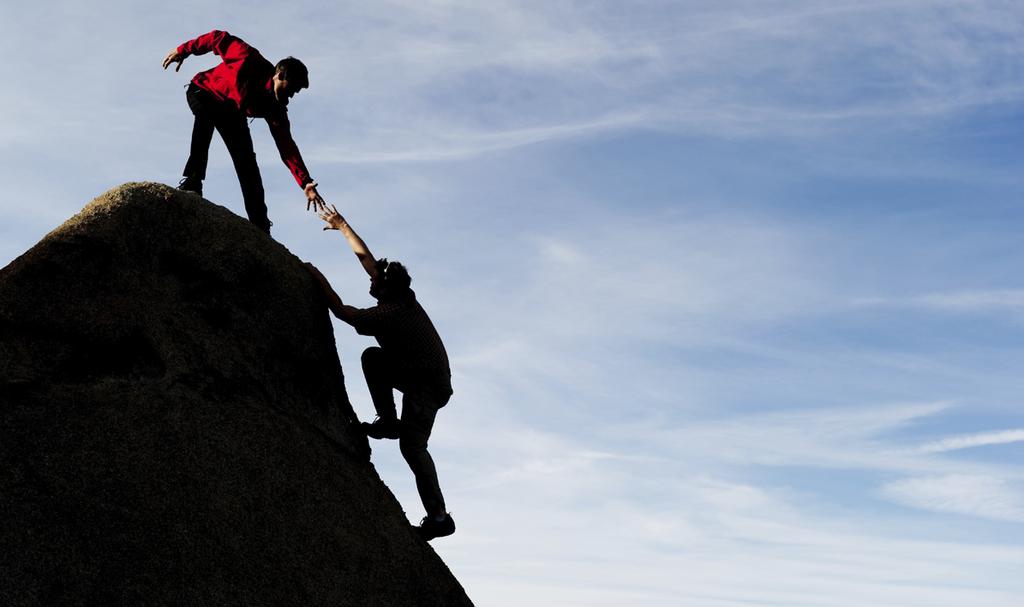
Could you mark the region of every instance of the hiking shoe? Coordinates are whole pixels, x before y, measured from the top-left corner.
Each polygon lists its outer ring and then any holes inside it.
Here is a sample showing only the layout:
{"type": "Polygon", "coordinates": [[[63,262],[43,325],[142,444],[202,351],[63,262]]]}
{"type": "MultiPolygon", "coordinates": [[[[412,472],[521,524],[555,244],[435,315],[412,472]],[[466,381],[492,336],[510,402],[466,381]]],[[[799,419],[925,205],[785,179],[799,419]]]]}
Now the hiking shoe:
{"type": "Polygon", "coordinates": [[[372,423],[363,422],[361,425],[362,430],[370,437],[376,439],[398,439],[400,435],[400,422],[396,419],[384,419],[379,417],[372,423]]]}
{"type": "Polygon", "coordinates": [[[420,537],[425,541],[429,541],[433,539],[452,535],[455,531],[455,524],[453,519],[450,514],[446,513],[446,518],[442,521],[437,521],[431,516],[424,517],[421,522],[420,526],[414,528],[420,537]]]}
{"type": "Polygon", "coordinates": [[[202,196],[202,180],[194,177],[185,177],[179,182],[178,189],[184,191],[192,192],[202,196]]]}

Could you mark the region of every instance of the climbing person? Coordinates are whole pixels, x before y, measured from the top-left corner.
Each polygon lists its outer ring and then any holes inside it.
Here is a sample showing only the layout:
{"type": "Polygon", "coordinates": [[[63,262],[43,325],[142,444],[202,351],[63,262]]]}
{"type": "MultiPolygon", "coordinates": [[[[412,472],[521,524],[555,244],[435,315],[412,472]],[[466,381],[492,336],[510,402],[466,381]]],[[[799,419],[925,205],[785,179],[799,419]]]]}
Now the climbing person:
{"type": "Polygon", "coordinates": [[[207,167],[209,148],[215,128],[220,133],[231,157],[240,183],[245,207],[249,220],[268,235],[272,224],[268,218],[263,186],[247,121],[248,117],[265,118],[283,160],[307,197],[307,210],[324,211],[324,202],[306,168],[296,144],[291,136],[287,108],[290,98],[309,84],[307,67],[300,61],[290,56],[273,65],[255,49],[226,31],[215,30],[182,44],[169,52],[163,61],[163,69],[175,62],[177,72],[186,57],[211,52],[221,57],[222,62],[213,68],[196,74],[187,87],[186,100],[195,117],[190,152],[179,188],[201,195],[207,167]]]}
{"type": "Polygon", "coordinates": [[[446,350],[434,326],[410,287],[411,279],[405,267],[399,262],[374,258],[365,243],[333,206],[318,214],[328,225],[323,230],[336,230],[341,232],[370,278],[370,293],[377,301],[377,305],[363,310],[344,304],[322,273],[310,263],[306,265],[326,294],[330,310],[336,317],[352,326],[359,334],[375,337],[379,345],[367,348],[362,355],[362,368],[378,418],[372,423],[363,422],[362,428],[369,437],[377,439],[398,439],[401,453],[415,476],[416,484],[426,515],[415,530],[427,541],[455,533],[455,524],[445,505],[433,460],[426,447],[439,409],[447,404],[452,394],[450,366],[446,350]],[[397,416],[394,389],[403,394],[401,418],[397,416]]]}

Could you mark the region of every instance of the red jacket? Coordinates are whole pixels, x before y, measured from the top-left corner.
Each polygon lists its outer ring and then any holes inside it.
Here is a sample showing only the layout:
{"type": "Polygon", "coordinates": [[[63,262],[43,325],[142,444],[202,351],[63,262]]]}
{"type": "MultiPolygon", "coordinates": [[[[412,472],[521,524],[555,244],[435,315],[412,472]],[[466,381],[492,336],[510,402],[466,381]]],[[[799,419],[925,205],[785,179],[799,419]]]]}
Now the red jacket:
{"type": "Polygon", "coordinates": [[[196,74],[192,82],[218,99],[231,102],[247,116],[265,118],[283,160],[301,188],[312,181],[302,159],[298,148],[291,135],[287,109],[274,99],[272,88],[275,66],[263,57],[257,50],[238,38],[224,31],[215,30],[182,44],[177,49],[177,53],[185,55],[201,55],[211,51],[222,58],[222,63],[211,69],[196,74]]]}

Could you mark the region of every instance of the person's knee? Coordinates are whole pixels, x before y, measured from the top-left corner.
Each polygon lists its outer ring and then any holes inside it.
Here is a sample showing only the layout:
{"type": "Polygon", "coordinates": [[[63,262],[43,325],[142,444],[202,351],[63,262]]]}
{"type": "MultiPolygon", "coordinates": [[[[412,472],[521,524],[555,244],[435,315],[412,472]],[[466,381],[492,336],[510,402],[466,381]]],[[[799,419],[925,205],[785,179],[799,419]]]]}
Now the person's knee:
{"type": "Polygon", "coordinates": [[[383,352],[380,347],[372,346],[364,350],[361,356],[361,363],[364,369],[378,369],[382,366],[383,358],[383,352]]]}
{"type": "Polygon", "coordinates": [[[419,463],[427,452],[427,443],[419,436],[410,434],[404,431],[399,439],[399,443],[400,451],[407,462],[411,465],[419,463]]]}

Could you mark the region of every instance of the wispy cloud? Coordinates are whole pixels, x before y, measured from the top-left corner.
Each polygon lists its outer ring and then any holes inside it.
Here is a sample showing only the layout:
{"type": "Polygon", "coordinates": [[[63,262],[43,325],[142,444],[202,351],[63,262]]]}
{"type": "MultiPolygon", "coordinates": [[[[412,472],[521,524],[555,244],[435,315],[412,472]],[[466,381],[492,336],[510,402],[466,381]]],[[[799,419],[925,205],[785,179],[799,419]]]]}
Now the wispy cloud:
{"type": "Polygon", "coordinates": [[[395,130],[372,132],[371,140],[378,150],[367,149],[366,145],[357,142],[342,145],[315,145],[310,147],[310,157],[324,163],[355,164],[381,164],[401,162],[446,161],[471,158],[478,155],[546,142],[605,134],[645,123],[639,114],[622,114],[600,117],[588,122],[555,124],[550,126],[501,130],[460,130],[452,125],[439,125],[433,130],[420,122],[414,132],[395,130]]]}
{"type": "Polygon", "coordinates": [[[884,298],[880,297],[861,298],[854,301],[855,305],[893,307],[917,308],[956,313],[1024,312],[1024,289],[997,289],[995,290],[969,290],[901,297],[884,298]]]}
{"type": "MultiPolygon", "coordinates": [[[[452,487],[452,503],[473,499],[488,501],[487,516],[469,511],[462,520],[479,530],[472,536],[445,546],[471,576],[476,596],[498,599],[508,575],[518,580],[517,600],[550,600],[553,595],[569,605],[610,605],[648,598],[657,602],[685,600],[694,605],[810,602],[825,605],[957,605],[973,599],[1011,607],[1016,586],[1007,580],[994,584],[979,572],[1007,571],[1024,557],[1021,548],[976,542],[903,539],[908,530],[855,515],[854,509],[825,509],[822,496],[790,481],[782,485],[736,481],[737,469],[754,462],[716,460],[729,440],[742,441],[754,434],[717,436],[697,447],[708,452],[698,459],[686,443],[701,432],[677,433],[673,456],[647,459],[589,452],[565,433],[536,433],[501,420],[504,430],[487,449],[442,453],[447,461],[456,462],[464,479],[480,474],[481,483],[452,487]],[[503,575],[472,564],[474,554],[485,545],[503,545],[503,575]],[[613,599],[582,594],[575,588],[606,585],[612,579],[613,599]],[[515,513],[541,508],[545,516],[525,519],[515,513]],[[499,451],[519,463],[512,469],[503,469],[499,451]]],[[[1018,520],[1019,506],[1011,483],[989,474],[937,474],[884,485],[879,491],[882,498],[915,508],[1001,520],[1018,520]]],[[[838,451],[853,446],[847,437],[893,429],[916,417],[940,410],[938,405],[901,408],[882,422],[866,422],[881,407],[846,425],[858,428],[831,432],[820,440],[838,451]]],[[[634,434],[632,427],[618,429],[641,452],[654,436],[648,431],[634,434]]],[[[811,435],[817,428],[813,423],[774,438],[784,444],[802,431],[811,435]]],[[[841,426],[838,417],[822,412],[831,425],[841,426]]],[[[777,426],[766,426],[762,433],[771,437],[777,426]]],[[[801,419],[789,417],[795,427],[801,419]]]]}
{"type": "Polygon", "coordinates": [[[652,454],[694,462],[705,462],[715,467],[746,468],[759,466],[858,471],[871,474],[899,472],[940,474],[953,472],[974,473],[988,468],[978,464],[928,458],[933,451],[907,449],[902,440],[892,438],[896,433],[905,431],[914,424],[950,410],[951,404],[942,402],[841,408],[833,407],[810,410],[788,410],[759,414],[734,414],[722,419],[704,421],[686,420],[671,428],[661,429],[645,424],[628,425],[619,430],[628,436],[643,437],[652,454]]]}
{"type": "Polygon", "coordinates": [[[1012,8],[993,3],[927,2],[843,3],[825,8],[815,3],[690,9],[657,3],[635,6],[626,20],[610,5],[579,12],[572,3],[540,5],[502,2],[479,7],[458,2],[423,7],[401,3],[406,19],[380,18],[396,6],[363,10],[384,25],[371,40],[356,29],[331,38],[322,60],[329,93],[346,101],[324,109],[339,126],[333,139],[345,145],[318,147],[318,161],[345,163],[459,159],[546,141],[592,136],[628,128],[723,137],[817,137],[837,131],[908,128],[995,104],[1012,104],[1024,98],[1024,84],[1012,66],[1020,57],[1015,41],[1024,32],[1012,8]],[[343,66],[333,66],[333,55],[351,58],[343,66]],[[345,88],[348,82],[360,82],[359,89],[345,88]]]}
{"type": "Polygon", "coordinates": [[[948,475],[910,478],[885,484],[880,491],[886,497],[912,507],[939,512],[945,512],[1019,522],[1024,522],[1024,490],[1019,486],[999,477],[987,475],[971,475],[953,474],[948,475]]]}
{"type": "Polygon", "coordinates": [[[1009,444],[1019,442],[1024,442],[1024,429],[1013,429],[1000,431],[974,434],[947,438],[925,444],[916,449],[921,453],[939,453],[985,446],[1009,444]]]}

